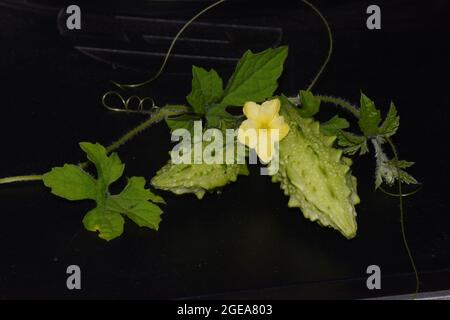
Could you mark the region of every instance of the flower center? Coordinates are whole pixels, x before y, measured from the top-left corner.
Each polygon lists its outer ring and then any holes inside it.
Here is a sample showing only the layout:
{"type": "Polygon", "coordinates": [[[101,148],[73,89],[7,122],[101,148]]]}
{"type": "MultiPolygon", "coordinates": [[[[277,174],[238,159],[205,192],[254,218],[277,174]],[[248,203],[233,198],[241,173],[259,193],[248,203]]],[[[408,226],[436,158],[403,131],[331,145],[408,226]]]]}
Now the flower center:
{"type": "Polygon", "coordinates": [[[259,124],[259,129],[271,129],[270,122],[268,121],[261,121],[259,124]]]}

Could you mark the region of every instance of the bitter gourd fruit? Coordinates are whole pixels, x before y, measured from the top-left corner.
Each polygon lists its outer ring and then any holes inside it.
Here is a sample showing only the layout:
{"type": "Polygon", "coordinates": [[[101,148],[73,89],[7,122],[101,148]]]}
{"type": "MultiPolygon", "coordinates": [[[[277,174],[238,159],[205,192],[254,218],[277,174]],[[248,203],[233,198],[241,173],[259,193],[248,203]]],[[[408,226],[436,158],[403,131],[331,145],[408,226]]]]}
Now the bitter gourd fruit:
{"type": "Polygon", "coordinates": [[[286,195],[290,197],[288,207],[299,207],[306,218],[318,222],[322,225],[331,227],[338,230],[347,238],[352,238],[356,235],[357,227],[355,205],[360,202],[356,189],[356,178],[352,176],[350,170],[351,160],[342,156],[342,151],[332,147],[336,137],[323,135],[320,131],[320,123],[310,118],[304,118],[300,116],[297,107],[293,106],[284,96],[282,100],[281,114],[290,127],[290,133],[279,143],[279,171],[271,177],[273,182],[279,182],[286,195]]]}
{"type": "MultiPolygon", "coordinates": [[[[150,182],[155,188],[171,192],[175,194],[184,194],[191,193],[195,194],[201,200],[207,191],[213,191],[230,183],[236,181],[239,175],[248,175],[249,173],[246,164],[237,164],[237,158],[234,164],[206,164],[208,163],[174,164],[171,160],[158,171],[156,175],[150,182]]],[[[222,153],[225,154],[226,147],[224,146],[222,153]]]]}

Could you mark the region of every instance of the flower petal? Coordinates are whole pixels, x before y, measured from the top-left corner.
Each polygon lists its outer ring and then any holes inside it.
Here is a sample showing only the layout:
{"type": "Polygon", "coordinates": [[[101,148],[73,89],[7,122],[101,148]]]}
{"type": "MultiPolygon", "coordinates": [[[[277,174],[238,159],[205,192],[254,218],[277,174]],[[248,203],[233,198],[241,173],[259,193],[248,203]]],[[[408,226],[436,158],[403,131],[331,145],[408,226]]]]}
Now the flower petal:
{"type": "Polygon", "coordinates": [[[246,102],[243,108],[243,112],[248,119],[257,120],[259,115],[259,113],[261,106],[254,102],[249,101],[251,102],[246,102]]]}
{"type": "Polygon", "coordinates": [[[270,162],[273,156],[274,144],[273,139],[271,139],[271,135],[270,130],[265,129],[262,129],[258,130],[258,142],[257,147],[255,150],[258,156],[262,162],[266,163],[270,162]]]}
{"type": "Polygon", "coordinates": [[[283,116],[279,116],[274,118],[273,119],[268,126],[272,129],[274,129],[279,130],[278,134],[279,136],[279,140],[282,140],[289,132],[289,125],[284,121],[284,117],[283,116]]]}
{"type": "Polygon", "coordinates": [[[244,121],[243,121],[238,130],[238,141],[243,144],[248,146],[251,148],[255,148],[257,144],[258,137],[257,135],[257,131],[258,129],[256,125],[257,125],[253,120],[249,119],[248,119],[244,121]]]}
{"type": "Polygon", "coordinates": [[[239,128],[244,130],[245,131],[249,129],[258,129],[259,127],[257,123],[251,119],[246,119],[248,120],[243,121],[240,126],[239,128]]]}
{"type": "Polygon", "coordinates": [[[264,122],[268,124],[275,116],[277,116],[280,109],[280,100],[278,99],[272,99],[274,100],[267,101],[262,104],[259,111],[259,119],[264,122]]]}

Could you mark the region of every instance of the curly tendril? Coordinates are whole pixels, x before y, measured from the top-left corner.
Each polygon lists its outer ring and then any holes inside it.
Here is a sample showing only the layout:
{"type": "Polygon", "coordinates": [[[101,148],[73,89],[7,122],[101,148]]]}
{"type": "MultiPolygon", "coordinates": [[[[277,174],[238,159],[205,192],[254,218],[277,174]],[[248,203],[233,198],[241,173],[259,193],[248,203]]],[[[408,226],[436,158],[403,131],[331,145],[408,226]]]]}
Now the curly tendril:
{"type": "Polygon", "coordinates": [[[133,113],[147,114],[151,114],[155,113],[158,109],[153,99],[149,97],[142,98],[136,95],[132,95],[126,99],[119,93],[116,91],[107,91],[102,97],[102,104],[107,110],[116,112],[133,113]],[[116,97],[120,101],[121,105],[117,106],[117,105],[112,106],[107,101],[113,97],[116,97]],[[150,107],[145,106],[148,101],[151,104],[150,107]],[[133,110],[133,102],[136,107],[133,110]]]}

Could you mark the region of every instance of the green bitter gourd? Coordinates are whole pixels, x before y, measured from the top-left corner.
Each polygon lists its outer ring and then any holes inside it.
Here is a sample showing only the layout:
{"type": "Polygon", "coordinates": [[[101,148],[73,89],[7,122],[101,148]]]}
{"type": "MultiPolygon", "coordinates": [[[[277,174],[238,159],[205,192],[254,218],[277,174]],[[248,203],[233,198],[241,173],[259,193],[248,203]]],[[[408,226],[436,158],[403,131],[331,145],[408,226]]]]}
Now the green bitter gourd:
{"type": "Polygon", "coordinates": [[[305,217],[313,221],[318,221],[321,225],[331,227],[338,230],[347,238],[353,238],[356,234],[357,229],[355,205],[360,201],[356,191],[356,179],[350,172],[351,159],[342,156],[342,151],[332,147],[336,137],[323,135],[320,131],[320,124],[311,118],[304,118],[300,116],[298,109],[289,102],[286,98],[282,98],[281,114],[290,126],[290,133],[279,143],[279,170],[272,178],[272,182],[279,182],[286,195],[290,196],[288,206],[300,208],[305,217]]]}
{"type": "MultiPolygon", "coordinates": [[[[239,164],[236,157],[234,164],[208,164],[203,162],[198,164],[194,163],[190,164],[174,164],[171,160],[157,172],[156,176],[150,182],[155,188],[171,192],[175,194],[184,194],[191,193],[195,194],[201,200],[207,191],[213,191],[230,183],[236,181],[239,175],[248,175],[249,173],[246,164],[239,164]]],[[[224,157],[226,150],[230,145],[224,145],[220,156],[224,157]]],[[[203,143],[203,150],[207,146],[203,143]]],[[[195,149],[192,146],[191,150],[195,149]]]]}

